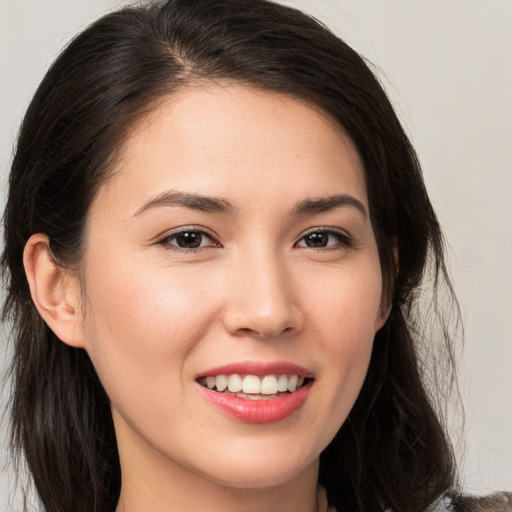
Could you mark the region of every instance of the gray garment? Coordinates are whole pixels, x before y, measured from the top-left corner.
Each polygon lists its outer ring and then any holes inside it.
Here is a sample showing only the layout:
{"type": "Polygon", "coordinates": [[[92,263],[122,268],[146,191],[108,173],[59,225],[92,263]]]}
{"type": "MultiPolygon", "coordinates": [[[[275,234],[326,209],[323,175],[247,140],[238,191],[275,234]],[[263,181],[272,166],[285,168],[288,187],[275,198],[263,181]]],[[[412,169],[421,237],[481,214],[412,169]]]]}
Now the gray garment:
{"type": "Polygon", "coordinates": [[[452,500],[450,497],[444,496],[436,503],[434,505],[432,509],[431,508],[432,512],[442,512],[453,511],[452,500]]]}
{"type": "MultiPolygon", "coordinates": [[[[512,512],[512,493],[501,492],[490,495],[478,497],[472,496],[461,496],[453,498],[448,495],[444,495],[435,502],[429,510],[429,512],[512,512]]],[[[392,512],[389,508],[386,512],[392,512]]]]}
{"type": "Polygon", "coordinates": [[[490,495],[480,497],[470,496],[461,496],[453,499],[448,496],[441,497],[432,507],[431,512],[512,512],[512,493],[501,492],[490,495]]]}
{"type": "MultiPolygon", "coordinates": [[[[512,512],[512,493],[501,492],[481,497],[467,496],[461,496],[454,499],[448,495],[444,495],[435,502],[429,510],[429,512],[512,512]]],[[[319,512],[337,512],[334,508],[327,508],[327,500],[324,489],[319,489],[319,512]]],[[[386,512],[393,512],[389,508],[386,512]]]]}

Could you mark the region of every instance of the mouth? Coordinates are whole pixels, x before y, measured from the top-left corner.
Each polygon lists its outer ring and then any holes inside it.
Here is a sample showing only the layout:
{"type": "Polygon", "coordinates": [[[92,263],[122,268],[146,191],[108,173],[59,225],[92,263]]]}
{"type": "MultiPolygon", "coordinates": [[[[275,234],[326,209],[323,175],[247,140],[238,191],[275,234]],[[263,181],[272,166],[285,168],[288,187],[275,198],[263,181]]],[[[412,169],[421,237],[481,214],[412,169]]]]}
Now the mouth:
{"type": "Polygon", "coordinates": [[[216,392],[249,400],[266,400],[280,398],[295,392],[308,384],[313,379],[297,374],[272,374],[260,376],[249,374],[244,375],[236,374],[231,374],[227,375],[222,374],[218,375],[211,375],[199,378],[198,383],[202,386],[216,392]]]}
{"type": "Polygon", "coordinates": [[[237,420],[248,423],[273,423],[286,419],[302,408],[308,397],[315,380],[314,376],[311,372],[300,366],[283,362],[265,363],[246,362],[215,368],[197,376],[196,381],[201,395],[217,410],[237,420]]]}

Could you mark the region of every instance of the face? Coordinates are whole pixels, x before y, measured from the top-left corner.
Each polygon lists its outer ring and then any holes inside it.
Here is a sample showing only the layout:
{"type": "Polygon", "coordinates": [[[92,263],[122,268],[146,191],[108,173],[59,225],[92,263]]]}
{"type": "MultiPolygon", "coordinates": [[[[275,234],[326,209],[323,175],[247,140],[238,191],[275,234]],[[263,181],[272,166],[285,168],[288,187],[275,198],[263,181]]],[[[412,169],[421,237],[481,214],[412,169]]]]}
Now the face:
{"type": "Polygon", "coordinates": [[[319,456],[345,420],[361,388],[368,367],[374,334],[384,323],[386,315],[381,305],[382,280],[376,243],[369,218],[369,207],[362,164],[348,136],[317,111],[296,99],[239,86],[192,88],[173,94],[132,131],[116,170],[99,192],[91,208],[83,267],[83,343],[111,400],[121,457],[136,453],[137,460],[179,468],[212,481],[236,487],[260,487],[286,482],[315,464],[319,456]]]}

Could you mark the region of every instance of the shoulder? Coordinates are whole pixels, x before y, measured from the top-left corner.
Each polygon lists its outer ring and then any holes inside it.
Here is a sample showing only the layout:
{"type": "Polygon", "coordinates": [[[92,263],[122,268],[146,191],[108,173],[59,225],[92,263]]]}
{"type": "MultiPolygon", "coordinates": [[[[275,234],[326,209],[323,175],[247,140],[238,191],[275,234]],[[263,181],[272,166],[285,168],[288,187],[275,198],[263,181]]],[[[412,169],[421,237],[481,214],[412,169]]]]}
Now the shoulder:
{"type": "Polygon", "coordinates": [[[503,492],[493,494],[484,496],[467,496],[469,495],[453,496],[451,499],[451,509],[446,510],[453,510],[453,512],[512,512],[512,493],[503,492]]]}
{"type": "Polygon", "coordinates": [[[430,510],[432,512],[512,512],[512,493],[502,492],[484,496],[456,495],[447,495],[441,498],[430,510]]]}

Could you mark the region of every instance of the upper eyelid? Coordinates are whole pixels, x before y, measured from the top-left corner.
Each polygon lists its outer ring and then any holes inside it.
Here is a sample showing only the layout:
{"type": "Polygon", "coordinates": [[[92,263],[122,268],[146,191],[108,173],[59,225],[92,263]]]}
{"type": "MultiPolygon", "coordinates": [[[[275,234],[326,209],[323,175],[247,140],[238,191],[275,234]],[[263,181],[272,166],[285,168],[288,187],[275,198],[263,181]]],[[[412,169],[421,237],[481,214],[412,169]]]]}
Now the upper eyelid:
{"type": "Polygon", "coordinates": [[[340,235],[352,240],[352,235],[344,229],[330,226],[320,226],[318,227],[310,228],[303,232],[297,239],[297,241],[301,240],[301,239],[310,234],[319,232],[326,233],[332,233],[340,235]]]}
{"type": "Polygon", "coordinates": [[[303,232],[303,236],[309,234],[307,233],[320,232],[318,231],[324,232],[328,232],[347,233],[345,232],[347,231],[342,228],[331,226],[317,226],[310,228],[307,229],[303,232]]]}
{"type": "Polygon", "coordinates": [[[218,242],[219,238],[216,233],[209,229],[203,226],[193,225],[189,225],[185,226],[182,226],[168,230],[157,236],[156,239],[157,243],[162,241],[173,236],[179,235],[180,233],[189,232],[199,232],[206,235],[214,241],[218,242]]]}

